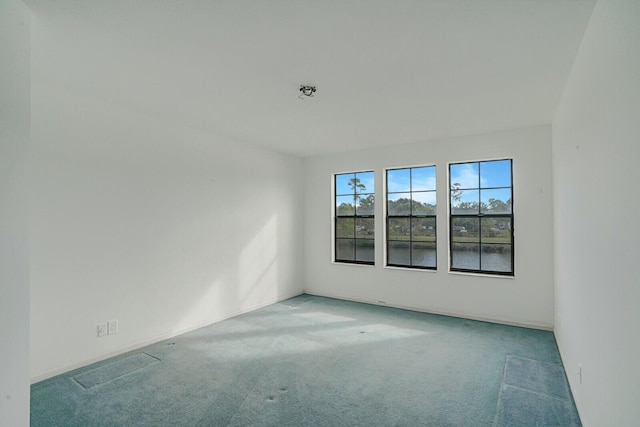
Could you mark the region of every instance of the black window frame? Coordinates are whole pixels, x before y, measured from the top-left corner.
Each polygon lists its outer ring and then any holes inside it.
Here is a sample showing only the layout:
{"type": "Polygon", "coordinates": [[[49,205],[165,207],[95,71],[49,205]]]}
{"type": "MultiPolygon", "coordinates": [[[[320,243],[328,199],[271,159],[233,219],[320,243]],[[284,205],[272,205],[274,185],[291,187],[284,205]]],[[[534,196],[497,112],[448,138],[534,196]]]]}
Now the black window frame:
{"type": "Polygon", "coordinates": [[[448,180],[449,190],[448,194],[449,220],[449,272],[455,272],[505,276],[515,276],[515,237],[514,214],[514,194],[513,171],[513,158],[502,158],[490,160],[459,162],[453,162],[448,164],[448,180]],[[454,267],[454,243],[462,243],[454,241],[455,232],[460,230],[454,230],[455,219],[477,219],[478,229],[478,263],[479,269],[472,269],[468,268],[454,267]],[[498,162],[501,161],[510,161],[510,186],[499,186],[495,187],[487,186],[482,186],[481,180],[482,174],[482,163],[498,162]],[[496,250],[499,250],[498,245],[508,245],[510,248],[510,257],[511,271],[505,271],[482,269],[482,262],[483,246],[491,246],[495,244],[496,250]],[[482,199],[480,195],[481,191],[485,190],[501,190],[509,188],[511,194],[510,201],[510,213],[493,213],[486,211],[482,212],[482,199]],[[507,244],[495,243],[483,243],[482,239],[487,237],[483,235],[483,218],[502,219],[508,219],[510,240],[507,244]],[[459,187],[454,188],[454,184],[452,182],[451,167],[457,165],[463,165],[466,164],[478,164],[478,182],[477,187],[469,187],[465,188],[459,187]],[[475,191],[478,190],[478,204],[477,213],[455,213],[452,205],[453,191],[475,191]]]}
{"type": "Polygon", "coordinates": [[[434,186],[433,190],[413,190],[413,169],[432,168],[437,180],[437,166],[433,164],[418,166],[389,168],[385,169],[385,245],[386,251],[385,262],[385,266],[390,267],[415,269],[420,270],[437,270],[438,263],[437,250],[437,188],[434,186]],[[425,266],[414,264],[413,259],[414,243],[420,242],[420,240],[414,240],[415,222],[425,218],[433,220],[433,244],[435,252],[435,264],[432,266],[425,266]],[[431,214],[423,213],[418,214],[414,213],[414,208],[413,197],[414,193],[432,193],[435,195],[436,203],[431,214]],[[389,171],[399,171],[401,170],[409,170],[409,187],[408,191],[389,191],[388,178],[389,171]],[[409,194],[409,214],[390,214],[389,203],[389,196],[395,194],[409,194]],[[391,249],[390,246],[393,242],[404,242],[408,243],[409,255],[409,263],[390,262],[391,249]],[[408,221],[408,233],[409,240],[391,239],[390,226],[391,220],[398,220],[403,219],[408,221]]]}
{"type": "Polygon", "coordinates": [[[333,195],[334,220],[333,241],[333,262],[340,263],[366,265],[375,265],[375,170],[365,170],[355,172],[337,173],[333,175],[334,194],[333,195]],[[365,192],[359,192],[354,184],[353,192],[345,193],[338,192],[338,177],[352,175],[355,180],[359,174],[369,174],[373,174],[374,185],[374,189],[369,189],[365,192]],[[373,256],[371,260],[366,260],[358,259],[358,247],[359,241],[366,241],[372,243],[373,256]],[[353,237],[338,237],[339,224],[340,220],[353,218],[353,237]],[[338,244],[340,240],[351,240],[353,243],[353,255],[352,259],[344,258],[339,258],[339,246],[338,244]],[[338,198],[352,196],[354,201],[353,208],[353,214],[340,214],[339,209],[338,198]],[[372,206],[370,212],[360,213],[358,207],[358,198],[362,196],[372,197],[372,206]],[[359,235],[358,222],[361,222],[365,220],[372,225],[372,229],[365,230],[367,234],[359,235]],[[372,234],[368,234],[369,230],[372,234]]]}

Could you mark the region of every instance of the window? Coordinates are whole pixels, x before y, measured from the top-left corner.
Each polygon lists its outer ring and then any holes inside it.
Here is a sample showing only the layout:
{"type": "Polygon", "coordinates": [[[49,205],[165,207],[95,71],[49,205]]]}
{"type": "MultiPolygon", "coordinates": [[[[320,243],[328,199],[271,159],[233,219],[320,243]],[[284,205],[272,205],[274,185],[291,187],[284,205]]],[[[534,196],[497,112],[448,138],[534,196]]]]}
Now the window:
{"type": "Polygon", "coordinates": [[[375,235],[374,212],[374,171],[362,172],[335,174],[335,240],[334,245],[336,262],[367,264],[374,265],[374,239],[375,235]]]}
{"type": "Polygon", "coordinates": [[[387,266],[394,266],[427,269],[436,269],[436,166],[431,166],[396,169],[390,169],[386,171],[387,206],[386,211],[387,266]]]}
{"type": "Polygon", "coordinates": [[[514,259],[512,168],[512,159],[449,164],[450,201],[450,270],[454,271],[508,275],[514,276],[514,259]]]}

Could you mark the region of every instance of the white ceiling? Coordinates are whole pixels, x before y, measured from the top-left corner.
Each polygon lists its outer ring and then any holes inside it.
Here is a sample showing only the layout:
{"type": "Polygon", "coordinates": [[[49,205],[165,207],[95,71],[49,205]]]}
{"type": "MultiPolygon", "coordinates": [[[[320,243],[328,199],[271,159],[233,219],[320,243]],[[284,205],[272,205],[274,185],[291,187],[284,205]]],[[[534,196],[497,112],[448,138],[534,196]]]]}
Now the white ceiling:
{"type": "Polygon", "coordinates": [[[156,0],[28,0],[39,35],[56,38],[59,48],[47,61],[46,75],[73,92],[131,108],[162,119],[299,156],[305,156],[404,143],[525,126],[550,123],[595,0],[323,0],[184,1],[156,0]],[[317,85],[315,98],[298,99],[300,83],[317,85]]]}

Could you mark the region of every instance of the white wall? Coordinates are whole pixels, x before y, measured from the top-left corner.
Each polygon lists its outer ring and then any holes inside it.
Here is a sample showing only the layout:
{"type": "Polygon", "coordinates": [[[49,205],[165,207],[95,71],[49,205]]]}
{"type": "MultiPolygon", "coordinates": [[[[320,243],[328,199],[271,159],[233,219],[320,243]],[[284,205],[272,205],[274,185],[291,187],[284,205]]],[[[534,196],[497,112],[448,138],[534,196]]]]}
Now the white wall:
{"type": "Polygon", "coordinates": [[[31,237],[31,332],[31,374],[35,381],[123,350],[201,326],[302,292],[302,253],[301,160],[172,124],[92,96],[77,96],[62,80],[51,76],[63,67],[74,73],[73,45],[58,45],[54,33],[42,34],[41,24],[34,16],[32,99],[33,182],[31,237]],[[113,319],[119,320],[119,334],[97,338],[96,324],[113,319]],[[68,62],[58,63],[60,55],[68,62]]]}
{"type": "Polygon", "coordinates": [[[640,157],[640,2],[634,0],[600,1],[595,7],[553,122],[554,199],[556,274],[556,335],[578,408],[585,426],[638,426],[640,386],[640,341],[637,330],[640,320],[640,265],[639,261],[640,229],[638,225],[640,170],[638,164],[640,157]],[[583,370],[582,385],[576,372],[581,363],[583,370]]]}
{"type": "Polygon", "coordinates": [[[30,114],[30,12],[21,0],[2,0],[0,4],[0,71],[0,426],[29,426],[29,287],[28,218],[28,154],[30,114]]]}
{"type": "Polygon", "coordinates": [[[385,301],[389,305],[544,328],[553,328],[553,262],[551,188],[551,133],[549,125],[459,138],[310,158],[305,159],[305,290],[315,294],[371,302],[385,301]],[[447,162],[490,159],[513,157],[515,230],[515,278],[483,277],[448,273],[447,214],[447,162]],[[382,181],[384,168],[419,165],[437,164],[438,216],[438,272],[383,268],[382,211],[383,204],[382,181]],[[332,202],[331,185],[332,174],[360,170],[376,170],[376,267],[331,264],[331,206],[332,202]]]}

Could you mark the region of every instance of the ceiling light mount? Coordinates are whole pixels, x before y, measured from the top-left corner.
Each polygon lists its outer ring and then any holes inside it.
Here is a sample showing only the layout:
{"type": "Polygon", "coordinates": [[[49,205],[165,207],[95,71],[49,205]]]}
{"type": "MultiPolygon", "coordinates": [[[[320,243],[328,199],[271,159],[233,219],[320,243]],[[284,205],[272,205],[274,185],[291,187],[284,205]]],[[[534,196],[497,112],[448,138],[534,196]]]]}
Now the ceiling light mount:
{"type": "Polygon", "coordinates": [[[307,85],[300,85],[300,86],[299,90],[301,94],[300,93],[299,98],[304,99],[303,95],[307,97],[313,97],[315,92],[316,92],[316,88],[315,86],[307,85]]]}

